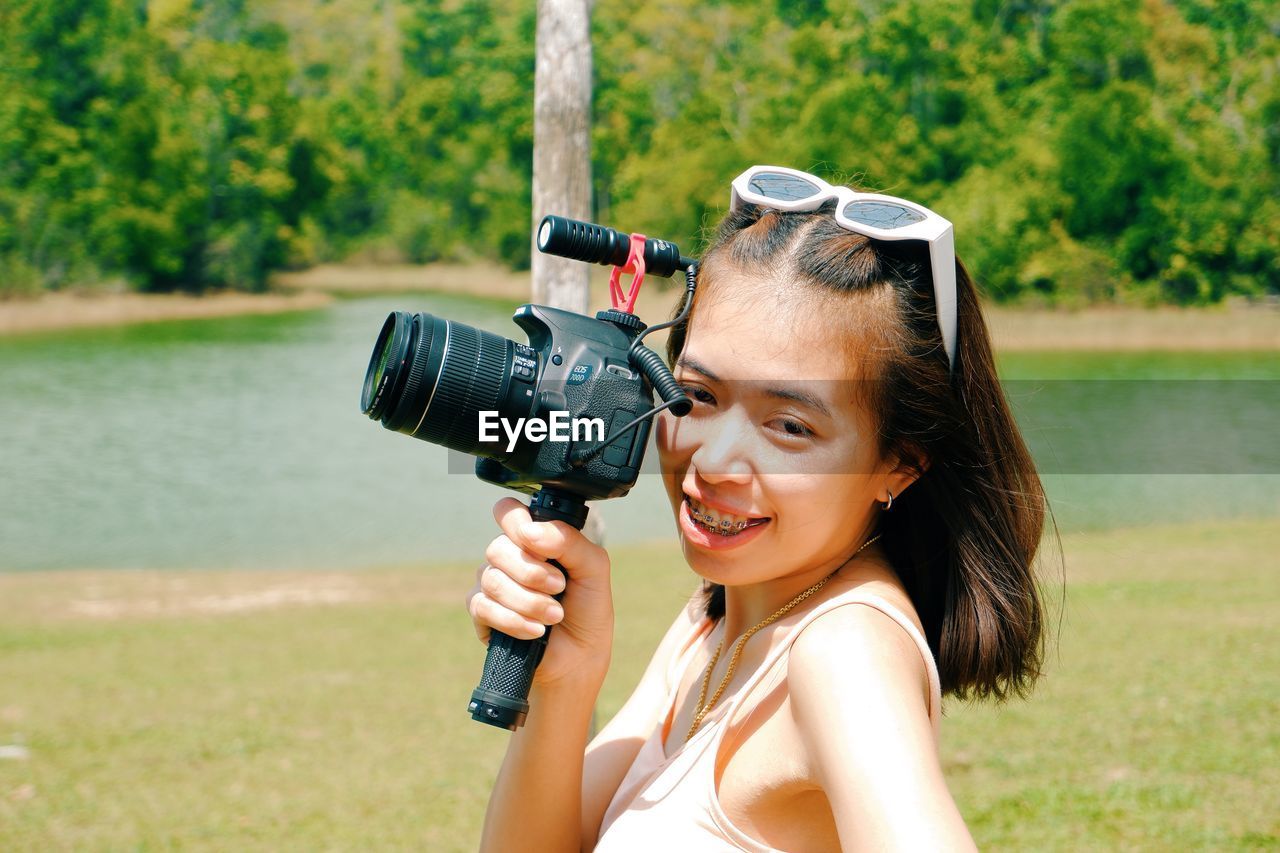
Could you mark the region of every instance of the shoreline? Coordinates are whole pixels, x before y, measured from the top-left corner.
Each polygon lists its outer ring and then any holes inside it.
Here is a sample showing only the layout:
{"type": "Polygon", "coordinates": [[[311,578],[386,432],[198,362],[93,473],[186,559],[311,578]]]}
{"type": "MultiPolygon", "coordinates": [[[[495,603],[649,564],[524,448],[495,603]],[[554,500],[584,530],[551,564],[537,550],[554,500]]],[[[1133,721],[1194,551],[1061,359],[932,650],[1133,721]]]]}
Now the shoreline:
{"type": "MultiPolygon", "coordinates": [[[[469,562],[448,559],[420,564],[376,564],[324,569],[164,568],[77,568],[34,570],[0,570],[0,616],[11,620],[98,621],[225,616],[247,612],[415,601],[422,603],[453,602],[455,592],[470,584],[469,562]],[[443,591],[439,583],[452,585],[443,591]]],[[[1199,555],[1181,545],[1179,559],[1187,561],[1221,559],[1233,566],[1245,566],[1233,543],[1239,535],[1276,539],[1274,518],[1263,515],[1171,524],[1165,523],[1063,533],[1060,541],[1045,535],[1040,553],[1050,567],[1062,556],[1068,583],[1096,584],[1112,579],[1091,560],[1077,556],[1081,551],[1110,554],[1137,551],[1134,541],[1198,540],[1199,555]]],[[[687,572],[673,539],[656,539],[612,546],[611,552],[626,560],[650,561],[654,554],[687,572]]],[[[1132,564],[1143,567],[1161,564],[1146,552],[1132,564]]]]}
{"type": "Polygon", "coordinates": [[[78,294],[65,292],[44,294],[33,299],[0,301],[0,337],[47,332],[128,325],[152,322],[285,313],[317,309],[329,304],[336,298],[331,294],[309,291],[277,292],[259,294],[220,292],[205,295],[118,293],[78,294]]]}
{"type": "Polygon", "coordinates": [[[1071,310],[1032,309],[985,305],[983,311],[996,351],[1034,351],[1163,352],[1280,351],[1280,311],[1264,307],[1221,306],[1210,308],[1163,307],[1146,309],[1116,306],[1100,306],[1071,310]]]}
{"type": "MultiPolygon", "coordinates": [[[[85,294],[53,293],[26,300],[0,300],[0,337],[24,334],[163,321],[281,313],[322,308],[339,298],[404,293],[442,293],[521,302],[530,298],[529,272],[514,272],[491,264],[438,264],[426,266],[384,266],[324,265],[304,271],[278,274],[272,281],[273,290],[263,294],[223,292],[200,296],[168,294],[110,293],[85,294]]],[[[1079,309],[1016,308],[988,305],[983,308],[996,351],[1280,351],[1280,311],[1269,307],[1223,306],[1205,308],[1093,306],[1079,309]]],[[[670,285],[660,290],[652,285],[642,294],[638,312],[649,319],[669,317],[681,291],[670,285]]],[[[591,310],[607,307],[608,270],[593,266],[591,280],[591,310]]]]}

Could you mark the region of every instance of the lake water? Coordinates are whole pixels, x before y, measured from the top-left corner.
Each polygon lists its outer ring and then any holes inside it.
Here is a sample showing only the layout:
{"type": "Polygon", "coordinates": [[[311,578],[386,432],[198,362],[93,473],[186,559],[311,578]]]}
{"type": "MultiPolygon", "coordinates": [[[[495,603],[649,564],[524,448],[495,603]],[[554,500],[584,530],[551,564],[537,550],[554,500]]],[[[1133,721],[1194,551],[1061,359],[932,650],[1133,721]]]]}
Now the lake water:
{"type": "MultiPolygon", "coordinates": [[[[516,338],[508,305],[447,296],[409,295],[340,301],[322,310],[290,315],[163,323],[0,339],[0,571],[81,568],[332,568],[403,564],[458,558],[478,560],[494,529],[488,511],[500,491],[463,474],[449,473],[444,450],[385,430],[359,413],[359,390],[373,341],[389,310],[424,310],[516,338]]],[[[1058,524],[1064,530],[1231,516],[1280,516],[1280,460],[1275,439],[1280,363],[1275,353],[1071,354],[1007,354],[1000,362],[1016,407],[1026,412],[1028,437],[1043,465],[1058,524]]],[[[656,477],[645,475],[628,498],[599,505],[612,544],[669,537],[672,523],[656,477]]]]}

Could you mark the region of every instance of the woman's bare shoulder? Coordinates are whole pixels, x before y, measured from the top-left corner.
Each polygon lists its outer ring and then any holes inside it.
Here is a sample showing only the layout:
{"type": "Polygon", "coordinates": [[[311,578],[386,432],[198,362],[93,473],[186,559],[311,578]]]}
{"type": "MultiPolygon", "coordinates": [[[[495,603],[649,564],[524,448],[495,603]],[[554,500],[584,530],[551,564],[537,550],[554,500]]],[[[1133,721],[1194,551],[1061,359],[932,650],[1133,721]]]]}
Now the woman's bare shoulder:
{"type": "Polygon", "coordinates": [[[843,605],[832,608],[808,624],[795,639],[788,659],[788,673],[792,692],[831,678],[865,690],[870,680],[877,683],[890,682],[900,688],[910,687],[909,694],[920,698],[924,715],[928,717],[930,690],[927,669],[918,643],[898,619],[881,609],[881,604],[898,613],[919,631],[922,626],[906,594],[895,595],[892,587],[867,584],[858,588],[864,596],[852,597],[843,605]]]}
{"type": "Polygon", "coordinates": [[[914,605],[897,575],[887,564],[877,562],[860,566],[854,571],[838,575],[830,584],[826,599],[843,597],[879,599],[906,617],[923,636],[923,626],[914,605]]]}
{"type": "MultiPolygon", "coordinates": [[[[921,648],[901,623],[876,607],[858,603],[856,597],[849,605],[833,608],[808,624],[794,642],[788,662],[788,692],[790,719],[803,746],[810,779],[827,794],[843,846],[915,849],[966,849],[973,845],[945,786],[929,711],[930,687],[921,648]]],[[[900,609],[915,621],[908,600],[900,609]]],[[[894,604],[892,596],[877,596],[894,604]]]]}
{"type": "Polygon", "coordinates": [[[908,713],[930,726],[930,706],[933,701],[931,680],[919,639],[925,634],[912,602],[895,574],[884,565],[871,565],[836,580],[825,601],[843,602],[811,620],[795,639],[788,657],[788,687],[793,705],[838,702],[836,707],[847,706],[848,723],[860,722],[852,715],[860,713],[870,716],[877,710],[867,703],[879,703],[884,713],[908,713]]]}

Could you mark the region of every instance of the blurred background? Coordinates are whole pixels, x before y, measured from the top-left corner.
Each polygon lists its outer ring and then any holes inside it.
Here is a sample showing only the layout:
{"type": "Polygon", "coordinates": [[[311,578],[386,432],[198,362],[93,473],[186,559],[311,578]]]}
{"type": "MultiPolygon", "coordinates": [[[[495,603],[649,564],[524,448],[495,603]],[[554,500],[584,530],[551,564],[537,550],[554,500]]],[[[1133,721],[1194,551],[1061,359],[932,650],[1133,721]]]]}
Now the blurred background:
{"type": "MultiPolygon", "coordinates": [[[[484,659],[460,604],[492,530],[493,489],[451,469],[441,449],[388,434],[359,414],[357,398],[372,343],[388,310],[428,311],[516,338],[510,312],[529,297],[535,22],[534,2],[6,0],[0,9],[0,846],[6,849],[191,847],[472,849],[506,735],[471,723],[463,709],[484,659]]],[[[751,163],[787,165],[924,202],[956,223],[957,250],[983,288],[1002,376],[1044,474],[1056,519],[1041,562],[1051,617],[1044,680],[1030,700],[997,708],[948,703],[942,752],[949,783],[980,846],[998,849],[1250,849],[1280,846],[1280,452],[1274,439],[1280,402],[1280,3],[1179,1],[599,2],[592,7],[591,216],[598,222],[673,240],[695,255],[728,203],[728,182],[751,163]]],[[[614,667],[598,706],[601,720],[616,711],[694,580],[680,559],[657,478],[644,475],[629,498],[597,506],[614,560],[620,619],[614,667]]],[[[652,279],[637,309],[651,323],[669,312],[675,294],[652,279]]]]}
{"type": "MultiPolygon", "coordinates": [[[[1276,5],[1243,0],[835,2],[665,2],[596,3],[593,11],[594,91],[592,170],[596,218],[660,233],[694,251],[727,202],[726,185],[748,163],[790,164],[922,201],[955,221],[959,254],[975,266],[992,299],[1072,304],[1109,299],[1196,304],[1277,293],[1280,219],[1280,97],[1276,5]]],[[[139,289],[262,288],[273,270],[365,255],[382,260],[493,259],[516,268],[529,266],[535,4],[516,0],[366,1],[8,0],[3,8],[0,120],[0,285],[7,293],[121,280],[139,289]]]]}

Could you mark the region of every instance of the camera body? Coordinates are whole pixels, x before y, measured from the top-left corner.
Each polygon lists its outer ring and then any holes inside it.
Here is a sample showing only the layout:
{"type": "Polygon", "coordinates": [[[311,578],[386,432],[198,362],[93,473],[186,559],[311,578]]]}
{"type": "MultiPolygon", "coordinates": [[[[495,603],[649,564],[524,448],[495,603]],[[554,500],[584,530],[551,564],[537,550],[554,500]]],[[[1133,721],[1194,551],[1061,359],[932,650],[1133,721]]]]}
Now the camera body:
{"type": "Polygon", "coordinates": [[[631,364],[628,353],[644,325],[635,315],[612,310],[599,312],[595,318],[544,306],[525,304],[517,309],[512,320],[528,335],[529,345],[514,344],[511,384],[515,393],[506,395],[508,414],[498,415],[506,420],[496,441],[477,450],[476,475],[483,480],[530,494],[547,486],[591,500],[624,496],[637,479],[650,429],[650,420],[644,420],[579,465],[573,463],[574,451],[593,447],[653,407],[653,396],[641,373],[631,364]],[[548,424],[546,440],[532,440],[529,429],[512,431],[513,417],[548,424]],[[563,425],[564,440],[556,440],[555,426],[563,425]]]}
{"type": "Polygon", "coordinates": [[[637,479],[653,415],[663,408],[684,416],[692,406],[659,356],[640,342],[650,329],[629,310],[644,270],[663,276],[685,269],[690,301],[696,277],[696,261],[681,257],[675,244],[634,235],[629,238],[601,226],[548,215],[539,230],[539,249],[569,258],[636,269],[630,302],[591,317],[542,305],[522,304],[512,319],[529,337],[526,345],[463,323],[423,313],[393,312],[385,319],[366,372],[361,402],[363,412],[389,429],[477,457],[475,472],[482,480],[530,494],[548,490],[574,502],[624,496],[637,479]],[[653,409],[654,391],[666,402],[653,409]]]}

